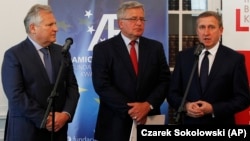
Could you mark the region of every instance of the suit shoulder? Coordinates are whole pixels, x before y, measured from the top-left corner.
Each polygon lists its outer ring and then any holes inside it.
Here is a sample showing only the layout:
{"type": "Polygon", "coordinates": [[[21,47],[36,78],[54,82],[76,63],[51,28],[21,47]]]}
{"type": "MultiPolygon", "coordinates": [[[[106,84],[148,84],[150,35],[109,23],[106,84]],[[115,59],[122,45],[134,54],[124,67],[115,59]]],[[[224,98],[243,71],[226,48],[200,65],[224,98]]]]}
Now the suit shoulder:
{"type": "Polygon", "coordinates": [[[98,47],[99,48],[109,48],[115,45],[115,44],[120,45],[122,41],[123,42],[124,42],[122,38],[117,35],[115,36],[110,38],[103,41],[99,42],[96,44],[95,44],[94,48],[98,47]]]}
{"type": "Polygon", "coordinates": [[[221,45],[221,50],[231,56],[242,56],[244,55],[239,52],[227,46],[221,45]]]}
{"type": "Polygon", "coordinates": [[[61,47],[63,46],[57,43],[53,43],[52,45],[51,43],[51,46],[63,48],[61,47]]]}
{"type": "Polygon", "coordinates": [[[106,45],[111,43],[112,42],[112,38],[102,41],[98,42],[98,43],[94,45],[96,46],[106,46],[106,45]]]}
{"type": "Polygon", "coordinates": [[[5,51],[6,52],[19,52],[19,53],[24,51],[26,49],[24,48],[30,45],[30,43],[26,40],[24,40],[12,46],[5,51]]]}
{"type": "Polygon", "coordinates": [[[178,54],[183,55],[194,55],[195,47],[191,47],[180,51],[179,52],[178,54]]]}
{"type": "Polygon", "coordinates": [[[160,41],[153,39],[145,37],[140,37],[140,39],[141,41],[155,44],[159,44],[162,45],[162,43],[160,41]]]}
{"type": "Polygon", "coordinates": [[[57,43],[51,43],[53,44],[49,45],[49,47],[54,49],[57,50],[62,50],[63,46],[57,43]]]}

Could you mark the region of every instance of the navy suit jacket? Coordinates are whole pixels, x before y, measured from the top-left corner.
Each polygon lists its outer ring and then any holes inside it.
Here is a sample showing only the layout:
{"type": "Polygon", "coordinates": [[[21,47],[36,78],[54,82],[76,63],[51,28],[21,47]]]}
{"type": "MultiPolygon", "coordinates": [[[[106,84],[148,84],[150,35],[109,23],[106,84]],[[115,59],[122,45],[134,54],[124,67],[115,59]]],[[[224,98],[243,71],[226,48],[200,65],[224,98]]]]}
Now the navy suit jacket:
{"type": "MultiPolygon", "coordinates": [[[[7,134],[6,139],[9,141],[17,141],[15,140],[24,141],[37,141],[40,139],[46,139],[46,137],[40,137],[39,135],[41,130],[46,130],[44,129],[40,129],[40,126],[45,114],[47,108],[48,102],[48,98],[51,94],[54,84],[50,84],[50,82],[44,66],[40,57],[36,49],[30,40],[28,38],[17,45],[9,49],[5,52],[2,67],[2,80],[3,88],[8,100],[8,121],[6,124],[6,130],[7,134]]],[[[61,52],[62,47],[56,44],[49,45],[54,74],[57,75],[63,60],[66,62],[62,71],[62,75],[58,85],[58,89],[56,91],[58,95],[55,98],[55,103],[54,110],[58,112],[62,112],[63,111],[67,112],[71,115],[71,119],[73,118],[79,97],[78,86],[73,70],[72,61],[71,63],[70,54],[66,57],[63,56],[61,52]]],[[[62,134],[67,133],[67,124],[62,134]]]]}
{"type": "MultiPolygon", "coordinates": [[[[215,117],[213,119],[212,115],[208,115],[201,118],[193,118],[189,117],[184,114],[184,124],[235,124],[234,118],[234,114],[248,107],[250,103],[249,88],[244,56],[229,48],[222,45],[220,45],[217,51],[209,76],[206,88],[203,94],[201,92],[198,73],[198,64],[195,71],[186,100],[191,102],[199,100],[203,100],[211,103],[213,108],[215,117]]],[[[179,107],[188,83],[194,63],[196,58],[194,54],[194,48],[190,48],[179,53],[176,61],[176,65],[173,72],[171,80],[171,84],[167,99],[170,105],[177,110],[179,107]]]]}
{"type": "Polygon", "coordinates": [[[147,101],[153,105],[154,109],[150,111],[149,115],[160,114],[160,107],[165,98],[169,83],[170,75],[170,71],[166,59],[163,46],[160,42],[142,37],[140,38],[139,45],[139,65],[138,77],[134,72],[131,60],[126,46],[120,34],[119,35],[95,45],[93,52],[92,67],[92,78],[94,87],[96,92],[100,98],[100,103],[95,132],[95,138],[102,141],[128,141],[130,132],[132,125],[132,120],[128,114],[129,107],[127,105],[128,102],[142,102],[147,101]]]}

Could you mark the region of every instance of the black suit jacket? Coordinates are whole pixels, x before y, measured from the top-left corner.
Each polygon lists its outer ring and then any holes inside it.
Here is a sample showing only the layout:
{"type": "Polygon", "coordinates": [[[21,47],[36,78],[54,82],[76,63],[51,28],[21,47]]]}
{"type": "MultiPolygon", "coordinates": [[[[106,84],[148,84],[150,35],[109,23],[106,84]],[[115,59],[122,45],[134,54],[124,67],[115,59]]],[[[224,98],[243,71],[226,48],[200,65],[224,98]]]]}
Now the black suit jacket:
{"type": "Polygon", "coordinates": [[[95,133],[95,138],[102,141],[128,141],[130,132],[132,125],[132,120],[128,114],[129,107],[127,105],[128,102],[142,102],[147,101],[153,105],[154,109],[149,114],[151,115],[160,114],[160,107],[165,98],[164,97],[167,91],[170,77],[170,73],[164,52],[163,46],[160,42],[142,37],[140,38],[139,45],[139,71],[137,77],[134,71],[127,48],[120,34],[119,35],[95,45],[93,52],[92,67],[92,77],[94,88],[100,98],[100,104],[95,133]]]}
{"type": "MultiPolygon", "coordinates": [[[[229,48],[222,45],[220,45],[217,51],[209,76],[205,92],[202,94],[201,92],[198,73],[198,65],[191,83],[186,100],[187,101],[192,101],[203,100],[211,103],[213,108],[215,117],[213,119],[212,115],[208,115],[201,118],[192,118],[184,115],[184,124],[235,124],[234,118],[234,114],[248,107],[250,103],[249,88],[248,80],[246,70],[245,64],[245,60],[244,56],[229,48]]],[[[167,98],[169,104],[177,110],[181,103],[182,98],[187,86],[195,60],[194,52],[194,48],[185,50],[179,53],[174,70],[171,81],[170,91],[167,98]]]]}
{"type": "MultiPolygon", "coordinates": [[[[30,40],[28,38],[15,46],[9,49],[5,52],[2,67],[2,80],[3,88],[8,100],[8,121],[6,125],[6,130],[7,134],[6,139],[9,141],[13,141],[17,140],[22,141],[36,141],[50,138],[50,133],[40,136],[41,131],[46,129],[40,129],[40,126],[47,108],[48,103],[48,99],[55,84],[50,84],[50,82],[44,66],[40,57],[36,49],[30,40]]],[[[55,98],[55,103],[54,110],[60,112],[65,111],[71,115],[71,119],[73,118],[79,97],[78,86],[73,70],[72,61],[71,63],[70,55],[65,58],[61,52],[62,47],[55,44],[49,45],[54,74],[57,75],[63,59],[67,63],[62,70],[62,76],[57,89],[58,94],[55,98]]],[[[62,134],[67,136],[67,124],[64,129],[61,130],[62,134]]]]}

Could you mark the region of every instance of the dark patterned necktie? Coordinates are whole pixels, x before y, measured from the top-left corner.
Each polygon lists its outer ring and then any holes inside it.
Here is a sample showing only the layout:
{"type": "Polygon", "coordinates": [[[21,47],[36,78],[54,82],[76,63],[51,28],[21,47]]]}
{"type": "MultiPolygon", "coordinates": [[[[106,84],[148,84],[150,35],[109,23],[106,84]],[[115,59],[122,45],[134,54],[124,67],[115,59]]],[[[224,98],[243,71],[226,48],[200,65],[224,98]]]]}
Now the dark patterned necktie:
{"type": "Polygon", "coordinates": [[[130,52],[130,56],[135,72],[137,76],[138,73],[138,65],[137,56],[135,48],[135,45],[136,41],[131,41],[130,43],[131,47],[130,52]]]}
{"type": "Polygon", "coordinates": [[[209,67],[209,62],[208,55],[210,54],[209,51],[206,51],[203,59],[201,64],[200,73],[200,81],[202,92],[203,93],[205,89],[208,77],[209,67]]]}
{"type": "Polygon", "coordinates": [[[53,73],[52,69],[51,58],[49,53],[49,49],[47,48],[43,48],[39,50],[45,55],[43,55],[44,57],[43,56],[44,62],[44,64],[48,75],[51,83],[53,83],[53,73]]]}

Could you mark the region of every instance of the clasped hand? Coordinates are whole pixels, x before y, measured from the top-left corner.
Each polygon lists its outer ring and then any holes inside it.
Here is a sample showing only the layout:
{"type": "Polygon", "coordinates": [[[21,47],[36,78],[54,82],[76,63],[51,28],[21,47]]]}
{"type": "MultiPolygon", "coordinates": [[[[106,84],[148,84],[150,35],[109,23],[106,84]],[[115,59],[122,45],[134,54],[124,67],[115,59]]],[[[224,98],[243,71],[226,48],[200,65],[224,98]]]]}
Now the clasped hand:
{"type": "Polygon", "coordinates": [[[197,118],[201,117],[207,114],[211,114],[213,113],[213,109],[211,104],[205,101],[199,100],[200,101],[192,102],[187,102],[185,106],[186,110],[188,116],[192,117],[197,118]]]}
{"type": "MultiPolygon", "coordinates": [[[[54,132],[56,132],[60,130],[67,122],[69,120],[69,116],[65,113],[61,112],[55,112],[54,125],[54,132]]],[[[52,120],[52,113],[50,112],[48,117],[47,119],[46,128],[48,131],[52,131],[52,123],[53,125],[52,120]]]]}

